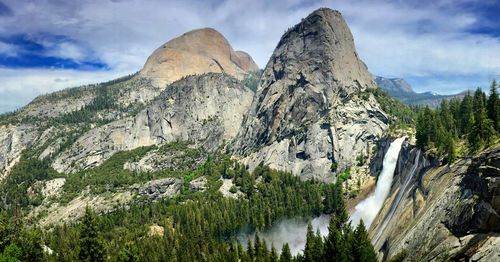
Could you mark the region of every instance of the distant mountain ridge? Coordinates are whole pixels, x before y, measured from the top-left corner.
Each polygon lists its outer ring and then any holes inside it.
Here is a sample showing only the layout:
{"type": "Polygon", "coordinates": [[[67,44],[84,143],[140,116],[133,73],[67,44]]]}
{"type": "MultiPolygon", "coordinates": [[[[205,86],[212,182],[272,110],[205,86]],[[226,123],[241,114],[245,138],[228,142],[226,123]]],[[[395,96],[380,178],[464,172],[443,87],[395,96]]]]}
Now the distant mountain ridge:
{"type": "Polygon", "coordinates": [[[456,97],[461,98],[467,94],[468,90],[457,94],[447,95],[442,95],[438,94],[428,91],[429,92],[418,93],[414,91],[410,84],[401,78],[387,78],[379,76],[376,76],[375,79],[376,84],[390,95],[394,97],[404,103],[412,105],[427,105],[433,107],[438,106],[441,100],[445,99],[449,100],[456,97]]]}

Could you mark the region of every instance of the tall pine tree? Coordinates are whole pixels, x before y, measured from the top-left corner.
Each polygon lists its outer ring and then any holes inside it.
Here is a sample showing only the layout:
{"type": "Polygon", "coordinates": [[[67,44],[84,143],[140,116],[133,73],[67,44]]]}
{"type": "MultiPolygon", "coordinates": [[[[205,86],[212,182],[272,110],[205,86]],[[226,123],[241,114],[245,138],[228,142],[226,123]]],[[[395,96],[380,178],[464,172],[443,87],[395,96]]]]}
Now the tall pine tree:
{"type": "Polygon", "coordinates": [[[494,130],[492,125],[492,121],[488,118],[485,105],[485,94],[480,90],[482,89],[477,89],[474,95],[473,103],[474,109],[474,120],[472,124],[472,129],[468,136],[470,145],[473,151],[477,151],[481,149],[481,148],[490,144],[495,134],[495,130],[494,130]]]}
{"type": "Polygon", "coordinates": [[[375,251],[371,243],[363,221],[361,220],[354,232],[353,243],[353,261],[373,262],[377,262],[377,256],[375,251]]]}
{"type": "Polygon", "coordinates": [[[282,249],[280,257],[280,262],[291,262],[293,258],[292,259],[292,255],[288,243],[285,243],[282,248],[282,249]]]}
{"type": "Polygon", "coordinates": [[[93,262],[98,261],[104,261],[105,255],[103,243],[97,227],[97,222],[96,217],[94,213],[88,205],[85,210],[84,216],[82,220],[80,234],[80,251],[79,256],[80,260],[93,262]]]}
{"type": "Polygon", "coordinates": [[[500,132],[500,102],[498,97],[497,88],[497,84],[495,80],[493,80],[492,84],[491,84],[489,97],[487,103],[487,109],[488,117],[492,120],[494,129],[498,132],[500,132]]]}

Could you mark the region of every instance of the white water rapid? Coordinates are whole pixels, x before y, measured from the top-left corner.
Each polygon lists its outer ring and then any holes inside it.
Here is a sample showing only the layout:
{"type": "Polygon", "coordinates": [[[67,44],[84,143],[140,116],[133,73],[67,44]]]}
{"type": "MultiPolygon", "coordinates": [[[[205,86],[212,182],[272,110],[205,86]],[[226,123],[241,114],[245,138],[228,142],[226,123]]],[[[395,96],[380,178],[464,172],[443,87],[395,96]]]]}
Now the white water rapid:
{"type": "Polygon", "coordinates": [[[390,211],[384,220],[381,227],[380,226],[375,237],[372,242],[375,243],[378,241],[386,227],[388,223],[391,219],[395,212],[408,186],[412,180],[416,170],[418,167],[419,163],[420,151],[417,151],[417,156],[416,154],[415,162],[407,178],[404,183],[400,188],[397,196],[391,207],[390,211]]]}
{"type": "Polygon", "coordinates": [[[354,212],[351,216],[352,225],[355,227],[360,221],[362,219],[368,229],[381,208],[390,191],[393,179],[395,169],[402,144],[407,137],[401,137],[392,142],[387,152],[384,157],[382,171],[379,176],[376,186],[375,192],[356,206],[354,212]]]}

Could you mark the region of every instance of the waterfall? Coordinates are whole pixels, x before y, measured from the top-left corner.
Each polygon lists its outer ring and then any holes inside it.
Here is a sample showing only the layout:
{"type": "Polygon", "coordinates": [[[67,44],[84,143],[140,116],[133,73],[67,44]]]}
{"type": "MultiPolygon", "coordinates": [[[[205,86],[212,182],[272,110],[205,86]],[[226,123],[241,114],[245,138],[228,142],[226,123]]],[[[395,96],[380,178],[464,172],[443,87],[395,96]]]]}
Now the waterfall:
{"type": "Polygon", "coordinates": [[[387,152],[384,157],[382,171],[379,176],[376,186],[375,192],[356,206],[354,212],[351,216],[352,225],[355,227],[360,221],[362,219],[368,229],[380,210],[385,200],[389,194],[399,154],[402,144],[407,137],[401,137],[392,142],[387,152]]]}
{"type": "MultiPolygon", "coordinates": [[[[368,228],[378,213],[389,193],[391,187],[395,169],[402,144],[407,137],[401,137],[392,142],[387,152],[384,157],[382,171],[377,182],[375,192],[356,206],[356,211],[351,215],[351,220],[355,227],[362,218],[368,228]]],[[[284,243],[289,243],[292,255],[297,255],[303,251],[306,241],[307,221],[311,221],[314,230],[318,229],[323,237],[328,234],[329,215],[323,215],[310,220],[285,219],[277,223],[270,228],[264,231],[259,233],[259,236],[266,241],[270,248],[272,243],[279,251],[284,243]]],[[[242,232],[236,237],[244,246],[249,238],[253,240],[255,232],[242,232]]],[[[404,185],[409,184],[408,179],[404,185]]]]}
{"type": "Polygon", "coordinates": [[[397,196],[391,207],[391,208],[388,214],[379,228],[375,237],[373,241],[374,244],[378,241],[386,227],[388,223],[391,219],[395,212],[408,186],[412,180],[416,170],[417,170],[419,163],[420,154],[420,150],[418,150],[416,155],[415,162],[411,170],[404,183],[400,188],[397,196]]]}

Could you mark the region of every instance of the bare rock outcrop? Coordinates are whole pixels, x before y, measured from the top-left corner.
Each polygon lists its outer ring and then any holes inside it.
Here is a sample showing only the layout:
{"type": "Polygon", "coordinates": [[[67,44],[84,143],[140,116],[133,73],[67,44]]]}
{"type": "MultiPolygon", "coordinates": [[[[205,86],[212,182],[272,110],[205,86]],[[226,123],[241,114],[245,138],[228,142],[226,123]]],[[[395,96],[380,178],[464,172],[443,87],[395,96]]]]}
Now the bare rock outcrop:
{"type": "Polygon", "coordinates": [[[259,69],[258,65],[255,62],[251,56],[247,53],[243,51],[235,51],[236,55],[239,60],[237,63],[241,69],[242,68],[245,72],[251,72],[258,71],[259,69]]]}
{"type": "MultiPolygon", "coordinates": [[[[392,192],[374,222],[370,230],[376,250],[380,251],[381,258],[387,259],[405,250],[412,253],[404,260],[411,261],[449,261],[490,261],[498,260],[498,251],[500,247],[500,171],[500,147],[498,146],[472,158],[463,158],[452,164],[421,169],[404,189],[397,178],[394,183],[392,192]],[[391,212],[392,207],[401,190],[403,197],[391,212]]],[[[425,158],[420,157],[418,162],[411,150],[406,154],[403,149],[401,157],[410,156],[408,163],[420,164],[425,158]]],[[[398,171],[399,180],[405,180],[404,175],[410,173],[408,168],[398,171]]]]}
{"type": "Polygon", "coordinates": [[[137,191],[140,196],[144,196],[149,198],[152,200],[158,200],[162,198],[168,198],[173,196],[179,193],[181,189],[182,185],[182,180],[177,178],[166,178],[160,179],[150,181],[139,187],[137,191]]]}
{"type": "Polygon", "coordinates": [[[359,58],[356,52],[352,35],[347,25],[339,12],[324,8],[314,12],[283,35],[263,73],[248,117],[235,144],[236,152],[244,156],[241,161],[253,168],[261,162],[274,168],[290,171],[305,178],[315,177],[327,181],[335,180],[334,173],[351,165],[359,154],[366,155],[371,147],[387,127],[387,117],[372,95],[360,96],[368,88],[376,88],[373,80],[365,65],[359,58]]]}
{"type": "Polygon", "coordinates": [[[91,130],[82,136],[67,150],[59,154],[52,165],[57,171],[69,173],[84,169],[92,168],[99,165],[118,151],[129,150],[143,146],[181,141],[190,141],[197,147],[202,147],[209,151],[215,150],[225,142],[230,141],[237,135],[245,114],[250,106],[253,98],[252,92],[235,79],[224,74],[211,73],[200,76],[193,76],[187,77],[174,83],[167,89],[149,106],[134,117],[130,117],[113,122],[91,130]]]}
{"type": "Polygon", "coordinates": [[[210,72],[221,73],[225,73],[240,79],[249,72],[258,68],[252,58],[245,53],[239,53],[235,52],[225,37],[213,28],[204,28],[191,31],[169,41],[154,51],[153,54],[149,57],[139,75],[152,80],[155,86],[164,86],[180,79],[185,76],[192,75],[198,75],[210,72]]]}
{"type": "Polygon", "coordinates": [[[38,133],[35,127],[30,125],[21,125],[17,126],[13,125],[7,126],[0,126],[0,182],[5,178],[10,170],[19,160],[21,156],[22,151],[31,145],[37,137],[38,133]]]}
{"type": "Polygon", "coordinates": [[[193,192],[203,191],[207,189],[208,185],[208,181],[207,177],[203,176],[200,177],[196,179],[195,179],[189,183],[189,190],[193,192]]]}

